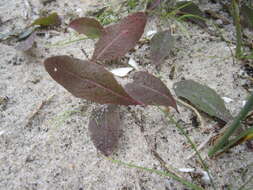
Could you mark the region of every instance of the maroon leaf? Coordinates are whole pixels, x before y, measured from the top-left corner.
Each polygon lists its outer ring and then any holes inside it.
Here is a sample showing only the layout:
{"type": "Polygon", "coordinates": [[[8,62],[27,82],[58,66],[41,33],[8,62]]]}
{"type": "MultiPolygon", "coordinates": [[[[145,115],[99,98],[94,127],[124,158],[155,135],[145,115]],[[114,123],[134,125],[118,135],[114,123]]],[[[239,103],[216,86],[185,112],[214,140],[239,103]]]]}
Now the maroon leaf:
{"type": "Polygon", "coordinates": [[[176,102],[172,96],[169,90],[166,86],[161,80],[150,74],[146,72],[141,71],[134,74],[134,80],[133,82],[126,85],[125,88],[128,94],[137,101],[147,105],[156,105],[171,106],[175,108],[177,111],[177,107],[176,102]]]}
{"type": "Polygon", "coordinates": [[[93,55],[92,60],[109,61],[124,56],[128,51],[134,47],[143,34],[147,19],[147,15],[143,12],[137,12],[121,20],[120,23],[112,25],[106,28],[104,32],[102,33],[101,37],[95,46],[95,50],[93,55]]]}
{"type": "Polygon", "coordinates": [[[151,59],[153,63],[157,65],[161,64],[164,60],[169,54],[174,45],[174,40],[172,36],[170,31],[168,30],[164,31],[163,31],[156,34],[154,36],[151,40],[150,44],[151,48],[151,59]]]}
{"type": "Polygon", "coordinates": [[[79,18],[74,20],[70,22],[69,27],[70,27],[77,31],[78,33],[83,34],[84,34],[90,38],[94,39],[95,38],[99,38],[103,31],[104,30],[102,25],[96,20],[92,18],[82,17],[84,18],[79,18]]]}
{"type": "Polygon", "coordinates": [[[100,151],[106,156],[108,156],[114,151],[118,144],[118,142],[120,135],[120,123],[121,125],[118,106],[114,105],[110,105],[106,108],[97,109],[93,110],[89,123],[89,130],[91,138],[92,141],[96,148],[100,151]]]}
{"type": "Polygon", "coordinates": [[[15,48],[16,49],[20,51],[26,51],[30,50],[33,46],[35,42],[36,36],[36,32],[33,32],[29,37],[19,43],[15,48]]]}
{"type": "Polygon", "coordinates": [[[71,93],[75,96],[81,98],[87,99],[101,104],[111,104],[132,105],[140,104],[131,98],[117,82],[111,73],[105,69],[101,66],[92,62],[76,59],[69,56],[55,56],[45,60],[44,64],[47,71],[51,77],[64,87],[71,93]]]}

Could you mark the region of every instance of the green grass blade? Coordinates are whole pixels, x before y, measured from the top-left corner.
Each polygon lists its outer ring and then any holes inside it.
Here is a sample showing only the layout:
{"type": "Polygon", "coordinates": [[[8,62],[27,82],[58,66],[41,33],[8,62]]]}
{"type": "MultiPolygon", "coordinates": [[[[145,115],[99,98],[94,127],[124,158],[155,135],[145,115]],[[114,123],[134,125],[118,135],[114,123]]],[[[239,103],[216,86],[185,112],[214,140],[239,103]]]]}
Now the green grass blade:
{"type": "Polygon", "coordinates": [[[168,122],[172,122],[176,127],[185,137],[191,145],[193,149],[196,153],[196,154],[198,157],[201,163],[204,168],[204,169],[207,173],[210,180],[212,186],[214,190],[216,189],[216,188],[213,181],[212,176],[211,176],[207,165],[202,158],[196,146],[191,139],[187,134],[185,131],[175,120],[169,113],[158,107],[166,116],[166,119],[168,119],[168,122]]]}
{"type": "Polygon", "coordinates": [[[237,116],[233,121],[230,126],[225,132],[224,134],[220,139],[217,144],[213,146],[210,150],[208,154],[210,158],[211,157],[214,156],[216,152],[217,152],[223,148],[224,146],[228,141],[230,137],[235,131],[237,129],[241,126],[241,123],[247,115],[253,108],[253,93],[252,93],[249,98],[247,102],[243,108],[237,116]]]}
{"type": "Polygon", "coordinates": [[[182,9],[188,6],[193,2],[189,1],[190,2],[186,3],[185,4],[175,8],[175,9],[170,12],[168,12],[165,16],[165,18],[174,17],[180,9],[182,9]]]}
{"type": "Polygon", "coordinates": [[[230,149],[235,146],[253,138],[253,127],[250,128],[242,132],[242,134],[241,134],[237,137],[229,142],[228,145],[227,145],[215,154],[218,155],[219,155],[225,152],[229,149],[230,149]]]}
{"type": "Polygon", "coordinates": [[[205,21],[206,21],[208,20],[200,16],[192,14],[185,14],[181,16],[177,19],[180,20],[182,20],[186,18],[195,18],[205,21]]]}
{"type": "Polygon", "coordinates": [[[64,40],[57,42],[53,44],[50,44],[46,46],[47,48],[56,47],[66,46],[71,44],[77,42],[89,39],[88,37],[79,37],[81,38],[77,38],[72,40],[64,40]]]}
{"type": "Polygon", "coordinates": [[[130,163],[126,163],[119,160],[115,160],[111,158],[106,158],[109,160],[113,162],[114,163],[125,166],[130,168],[134,168],[138,169],[152,173],[158,174],[158,175],[166,177],[169,177],[183,184],[187,187],[194,190],[204,190],[203,188],[190,182],[171,173],[169,173],[153,169],[139,166],[130,163]]]}
{"type": "Polygon", "coordinates": [[[243,56],[240,58],[245,59],[253,59],[253,52],[252,54],[243,56]]]}

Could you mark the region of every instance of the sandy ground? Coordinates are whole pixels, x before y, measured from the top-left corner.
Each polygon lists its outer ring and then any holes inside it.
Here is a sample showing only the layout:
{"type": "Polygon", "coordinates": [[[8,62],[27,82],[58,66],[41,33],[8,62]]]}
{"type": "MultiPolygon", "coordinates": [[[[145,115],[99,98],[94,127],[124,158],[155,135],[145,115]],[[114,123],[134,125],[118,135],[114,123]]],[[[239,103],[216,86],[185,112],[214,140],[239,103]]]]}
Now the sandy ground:
{"type": "MultiPolygon", "coordinates": [[[[50,189],[97,190],[109,190],[113,189],[128,190],[165,190],[184,189],[182,185],[170,179],[135,169],[117,165],[106,159],[97,151],[90,140],[87,127],[90,114],[96,104],[74,97],[49,77],[42,64],[44,59],[52,55],[72,55],[85,59],[81,49],[85,49],[90,56],[93,50],[93,42],[89,40],[76,43],[61,47],[47,47],[48,44],[67,39],[72,35],[68,33],[57,32],[38,38],[37,47],[28,53],[19,52],[15,50],[14,46],[7,43],[0,43],[0,97],[9,97],[5,104],[0,106],[0,190],[46,190],[50,189]]],[[[169,86],[183,78],[192,79],[213,88],[222,96],[232,98],[233,102],[226,105],[233,115],[237,114],[247,96],[247,92],[242,86],[246,81],[240,78],[243,72],[240,63],[234,63],[228,46],[218,38],[209,35],[197,26],[190,24],[186,26],[189,31],[190,39],[183,34],[176,36],[176,46],[174,52],[162,67],[160,71],[155,70],[148,59],[149,49],[144,45],[135,53],[131,55],[139,64],[141,70],[147,70],[160,77],[169,86]],[[173,80],[168,79],[173,64],[177,67],[177,71],[173,80]]],[[[111,156],[115,159],[133,163],[141,166],[163,170],[158,160],[151,153],[150,148],[154,147],[167,164],[176,170],[180,168],[201,168],[195,157],[190,160],[185,159],[192,151],[184,137],[178,132],[172,124],[168,125],[163,115],[157,108],[151,107],[144,108],[138,107],[122,107],[121,112],[123,133],[118,150],[111,156]],[[144,133],[140,129],[137,121],[133,118],[131,113],[135,113],[136,117],[141,121],[144,133]]],[[[43,6],[40,0],[30,0],[32,11],[27,8],[24,0],[0,0],[0,17],[2,21],[12,19],[7,23],[0,26],[0,32],[3,33],[26,26],[34,19],[38,17],[40,10],[56,11],[68,22],[68,15],[84,16],[88,10],[95,9],[94,5],[99,5],[95,1],[75,0],[71,1],[63,0],[58,0],[43,6]]],[[[226,189],[226,185],[231,185],[235,189],[246,181],[253,172],[253,162],[252,151],[243,144],[216,160],[206,159],[218,189],[226,189]]],[[[173,112],[175,116],[185,128],[194,141],[199,144],[212,134],[215,123],[204,116],[205,124],[202,128],[192,126],[190,118],[194,114],[188,109],[179,105],[180,115],[173,112]]],[[[154,17],[149,22],[146,31],[156,28],[154,17]]],[[[188,174],[181,174],[194,182],[198,182],[188,174]]],[[[201,152],[205,158],[208,147],[201,152]]],[[[204,189],[212,189],[207,184],[204,189]]],[[[225,34],[231,37],[233,32],[225,34]]],[[[253,188],[253,184],[249,184],[248,188],[253,188]]]]}

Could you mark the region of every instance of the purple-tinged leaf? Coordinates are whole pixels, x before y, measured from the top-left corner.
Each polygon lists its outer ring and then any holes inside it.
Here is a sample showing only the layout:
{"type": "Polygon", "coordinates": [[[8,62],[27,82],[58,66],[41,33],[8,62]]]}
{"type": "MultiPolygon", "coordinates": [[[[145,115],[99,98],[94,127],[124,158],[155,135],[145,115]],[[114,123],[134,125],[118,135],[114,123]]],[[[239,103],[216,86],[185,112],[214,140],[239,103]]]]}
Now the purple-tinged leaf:
{"type": "Polygon", "coordinates": [[[136,72],[134,75],[133,81],[132,83],[128,83],[125,87],[125,89],[130,96],[139,102],[146,105],[155,105],[170,106],[176,109],[177,111],[177,107],[175,99],[174,99],[169,90],[166,86],[161,80],[150,74],[146,72],[140,71],[141,72],[136,72]]]}
{"type": "Polygon", "coordinates": [[[29,37],[24,40],[20,42],[19,43],[15,48],[17,50],[22,51],[26,51],[30,50],[33,46],[35,42],[36,37],[36,35],[37,37],[36,32],[33,32],[29,37]]]}
{"type": "Polygon", "coordinates": [[[169,30],[165,30],[167,31],[158,32],[160,33],[155,34],[151,40],[150,44],[151,48],[151,59],[154,65],[160,65],[165,59],[169,54],[171,50],[174,46],[174,40],[169,30]]]}
{"type": "Polygon", "coordinates": [[[123,19],[117,24],[116,24],[106,27],[99,40],[96,44],[95,46],[95,50],[93,55],[92,60],[107,61],[109,61],[114,60],[123,56],[131,49],[134,48],[134,47],[143,34],[147,19],[147,15],[143,12],[138,12],[131,15],[130,15],[123,19]]]}
{"type": "Polygon", "coordinates": [[[75,30],[79,33],[81,34],[85,34],[88,37],[92,39],[99,38],[102,33],[104,29],[102,25],[95,19],[91,18],[83,17],[74,20],[70,22],[69,27],[73,28],[75,30]]]}
{"type": "Polygon", "coordinates": [[[113,152],[117,147],[119,138],[121,133],[120,131],[120,127],[121,123],[120,119],[118,106],[114,105],[108,105],[108,107],[106,108],[94,109],[91,115],[89,123],[89,130],[92,142],[99,151],[106,156],[108,156],[113,153],[113,152]]]}
{"type": "Polygon", "coordinates": [[[65,88],[76,97],[82,98],[96,102],[102,104],[111,104],[132,105],[140,104],[131,98],[124,90],[122,86],[118,84],[112,74],[103,67],[93,62],[76,59],[69,56],[57,56],[46,59],[44,63],[46,69],[50,76],[65,88]]]}
{"type": "Polygon", "coordinates": [[[231,120],[233,118],[232,117],[229,111],[225,107],[223,99],[212,89],[206,86],[200,84],[192,80],[184,80],[174,84],[174,90],[177,96],[183,98],[187,100],[194,106],[198,109],[210,115],[220,119],[227,122],[231,120]]]}
{"type": "Polygon", "coordinates": [[[57,13],[54,13],[50,14],[50,15],[46,17],[42,17],[35,20],[32,24],[32,26],[39,25],[41,27],[48,27],[57,26],[61,24],[61,22],[60,18],[57,13]]]}

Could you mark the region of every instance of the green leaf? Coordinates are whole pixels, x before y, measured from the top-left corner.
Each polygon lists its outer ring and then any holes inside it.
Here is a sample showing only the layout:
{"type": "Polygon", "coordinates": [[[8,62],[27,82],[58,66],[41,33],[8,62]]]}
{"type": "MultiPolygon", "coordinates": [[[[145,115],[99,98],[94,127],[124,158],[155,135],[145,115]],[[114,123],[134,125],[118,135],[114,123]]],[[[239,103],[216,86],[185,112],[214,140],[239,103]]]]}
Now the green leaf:
{"type": "Polygon", "coordinates": [[[232,117],[229,111],[225,107],[223,99],[212,89],[206,86],[200,84],[192,80],[186,80],[175,83],[173,88],[177,96],[185,99],[191,102],[191,104],[195,106],[198,109],[210,115],[220,119],[226,122],[231,121],[232,117]]]}
{"type": "Polygon", "coordinates": [[[247,27],[252,30],[253,28],[253,7],[248,6],[245,4],[243,4],[240,9],[241,17],[241,21],[243,26],[247,27]]]}
{"type": "Polygon", "coordinates": [[[61,22],[59,17],[57,13],[54,13],[50,14],[50,15],[46,17],[42,17],[35,20],[32,24],[32,26],[37,25],[42,26],[40,27],[56,26],[60,25],[61,22]]]}

